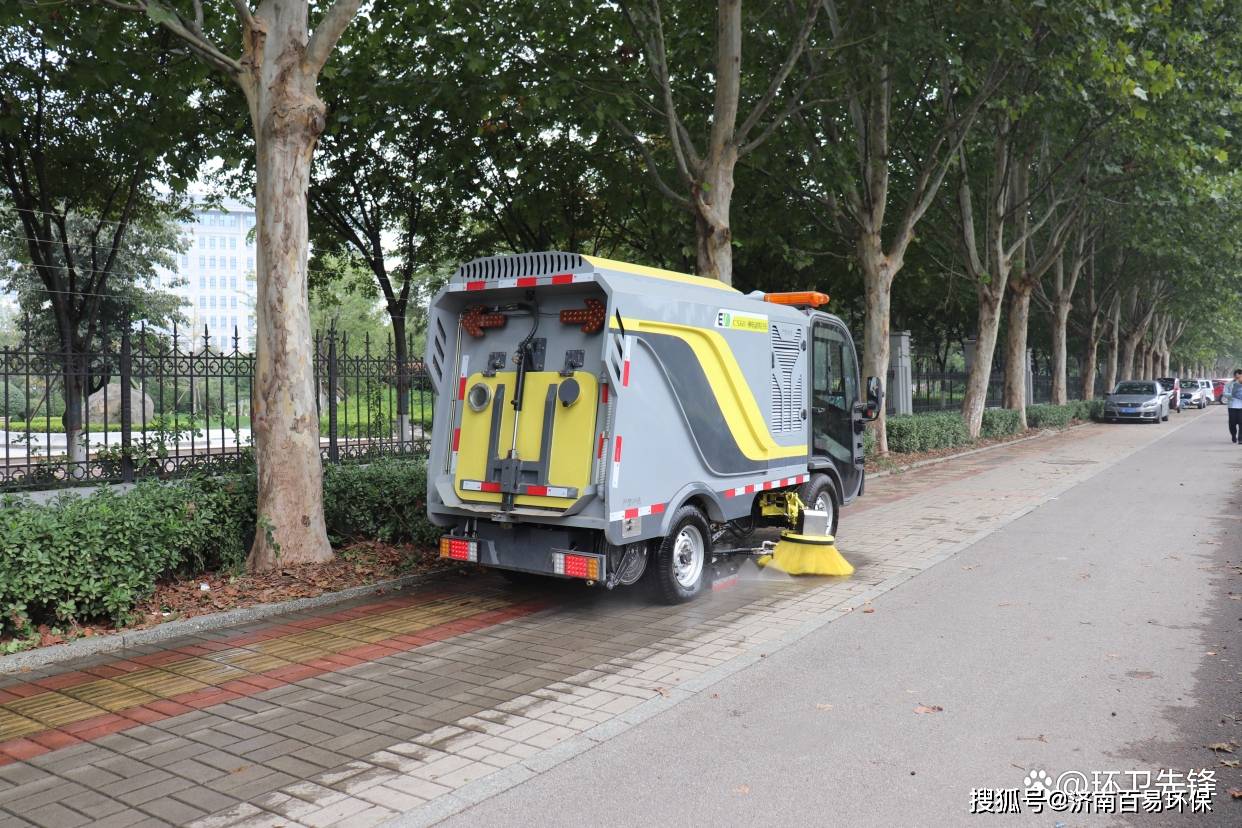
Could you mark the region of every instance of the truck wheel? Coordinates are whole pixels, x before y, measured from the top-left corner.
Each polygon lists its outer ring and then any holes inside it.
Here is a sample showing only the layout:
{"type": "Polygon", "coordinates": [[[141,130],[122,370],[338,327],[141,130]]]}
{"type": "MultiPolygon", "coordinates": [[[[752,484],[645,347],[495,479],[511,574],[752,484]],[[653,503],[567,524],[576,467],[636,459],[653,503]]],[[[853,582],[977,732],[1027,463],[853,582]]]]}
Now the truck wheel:
{"type": "Polygon", "coordinates": [[[829,517],[829,532],[835,535],[837,529],[839,513],[835,488],[831,480],[826,474],[818,473],[812,475],[798,490],[798,495],[807,509],[827,512],[829,517]]]}
{"type": "Polygon", "coordinates": [[[702,591],[705,566],[711,551],[711,532],[707,521],[700,510],[694,506],[688,505],[679,509],[673,517],[669,534],[662,539],[653,561],[649,562],[648,571],[659,599],[664,603],[673,604],[686,602],[694,598],[702,591]]]}

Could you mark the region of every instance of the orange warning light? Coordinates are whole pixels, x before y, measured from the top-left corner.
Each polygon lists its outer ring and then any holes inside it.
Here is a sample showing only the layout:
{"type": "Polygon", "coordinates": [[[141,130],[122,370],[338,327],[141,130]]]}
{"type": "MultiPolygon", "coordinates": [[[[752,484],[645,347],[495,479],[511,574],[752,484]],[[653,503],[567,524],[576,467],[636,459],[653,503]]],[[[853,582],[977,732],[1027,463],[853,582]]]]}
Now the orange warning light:
{"type": "Polygon", "coordinates": [[[584,309],[564,309],[560,311],[559,316],[561,323],[569,325],[580,325],[583,332],[589,334],[602,330],[606,312],[605,306],[602,301],[592,298],[586,298],[584,309]]]}
{"type": "Polygon", "coordinates": [[[487,312],[484,306],[474,304],[461,316],[461,324],[463,329],[472,336],[477,338],[484,336],[486,328],[501,328],[505,326],[507,318],[504,314],[487,312]]]}
{"type": "Polygon", "coordinates": [[[828,294],[815,291],[768,293],[764,296],[765,301],[777,304],[816,307],[826,304],[831,300],[828,294]]]}

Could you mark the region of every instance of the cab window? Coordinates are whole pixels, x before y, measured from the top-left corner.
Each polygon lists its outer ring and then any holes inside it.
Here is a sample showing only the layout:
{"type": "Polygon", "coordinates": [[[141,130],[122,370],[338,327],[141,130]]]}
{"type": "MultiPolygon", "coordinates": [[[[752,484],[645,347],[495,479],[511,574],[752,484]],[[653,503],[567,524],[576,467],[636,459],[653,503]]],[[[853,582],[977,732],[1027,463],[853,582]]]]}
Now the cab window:
{"type": "Polygon", "coordinates": [[[853,408],[858,399],[857,368],[853,347],[842,332],[830,324],[816,323],[813,330],[813,375],[812,391],[814,411],[812,435],[814,453],[851,461],[853,454],[853,408]]]}

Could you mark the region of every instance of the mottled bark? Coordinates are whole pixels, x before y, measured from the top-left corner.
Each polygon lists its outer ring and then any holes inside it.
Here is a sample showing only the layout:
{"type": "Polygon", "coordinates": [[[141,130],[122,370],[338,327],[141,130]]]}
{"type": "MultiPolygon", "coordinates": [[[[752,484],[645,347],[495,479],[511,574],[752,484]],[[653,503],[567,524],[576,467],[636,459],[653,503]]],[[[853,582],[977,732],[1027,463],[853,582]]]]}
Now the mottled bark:
{"type": "Polygon", "coordinates": [[[1008,310],[1004,364],[1005,368],[1003,406],[1018,411],[1022,430],[1027,429],[1026,410],[1026,370],[1028,366],[1027,351],[1031,295],[1032,287],[1026,279],[1011,280],[1006,303],[1008,310]]]}
{"type": "Polygon", "coordinates": [[[962,411],[971,439],[978,439],[980,432],[999,329],[1004,288],[996,289],[981,284],[978,290],[978,332],[972,369],[968,376],[962,411]]]}
{"type": "Polygon", "coordinates": [[[1110,326],[1108,356],[1104,381],[1105,393],[1110,393],[1118,381],[1119,367],[1120,321],[1120,302],[1115,300],[1112,307],[1110,326]]]}

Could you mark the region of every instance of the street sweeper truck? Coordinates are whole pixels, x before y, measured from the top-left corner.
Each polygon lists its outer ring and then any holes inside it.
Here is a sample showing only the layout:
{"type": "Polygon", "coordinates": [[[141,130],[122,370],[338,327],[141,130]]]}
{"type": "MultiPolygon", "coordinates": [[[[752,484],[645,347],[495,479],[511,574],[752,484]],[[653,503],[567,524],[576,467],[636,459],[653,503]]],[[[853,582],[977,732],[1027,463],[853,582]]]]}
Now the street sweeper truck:
{"type": "Polygon", "coordinates": [[[864,490],[863,433],[865,422],[878,416],[882,393],[875,378],[860,385],[854,340],[840,319],[816,309],[829,300],[822,292],[743,294],[719,281],[573,253],[547,252],[481,258],[462,265],[429,305],[425,368],[436,395],[428,470],[428,518],[443,529],[440,556],[500,569],[519,578],[539,575],[582,580],[610,588],[646,580],[666,602],[688,601],[700,592],[721,564],[747,557],[792,574],[848,574],[853,570],[832,544],[840,510],[864,490]],[[755,543],[774,526],[782,529],[776,539],[755,543]]]}

